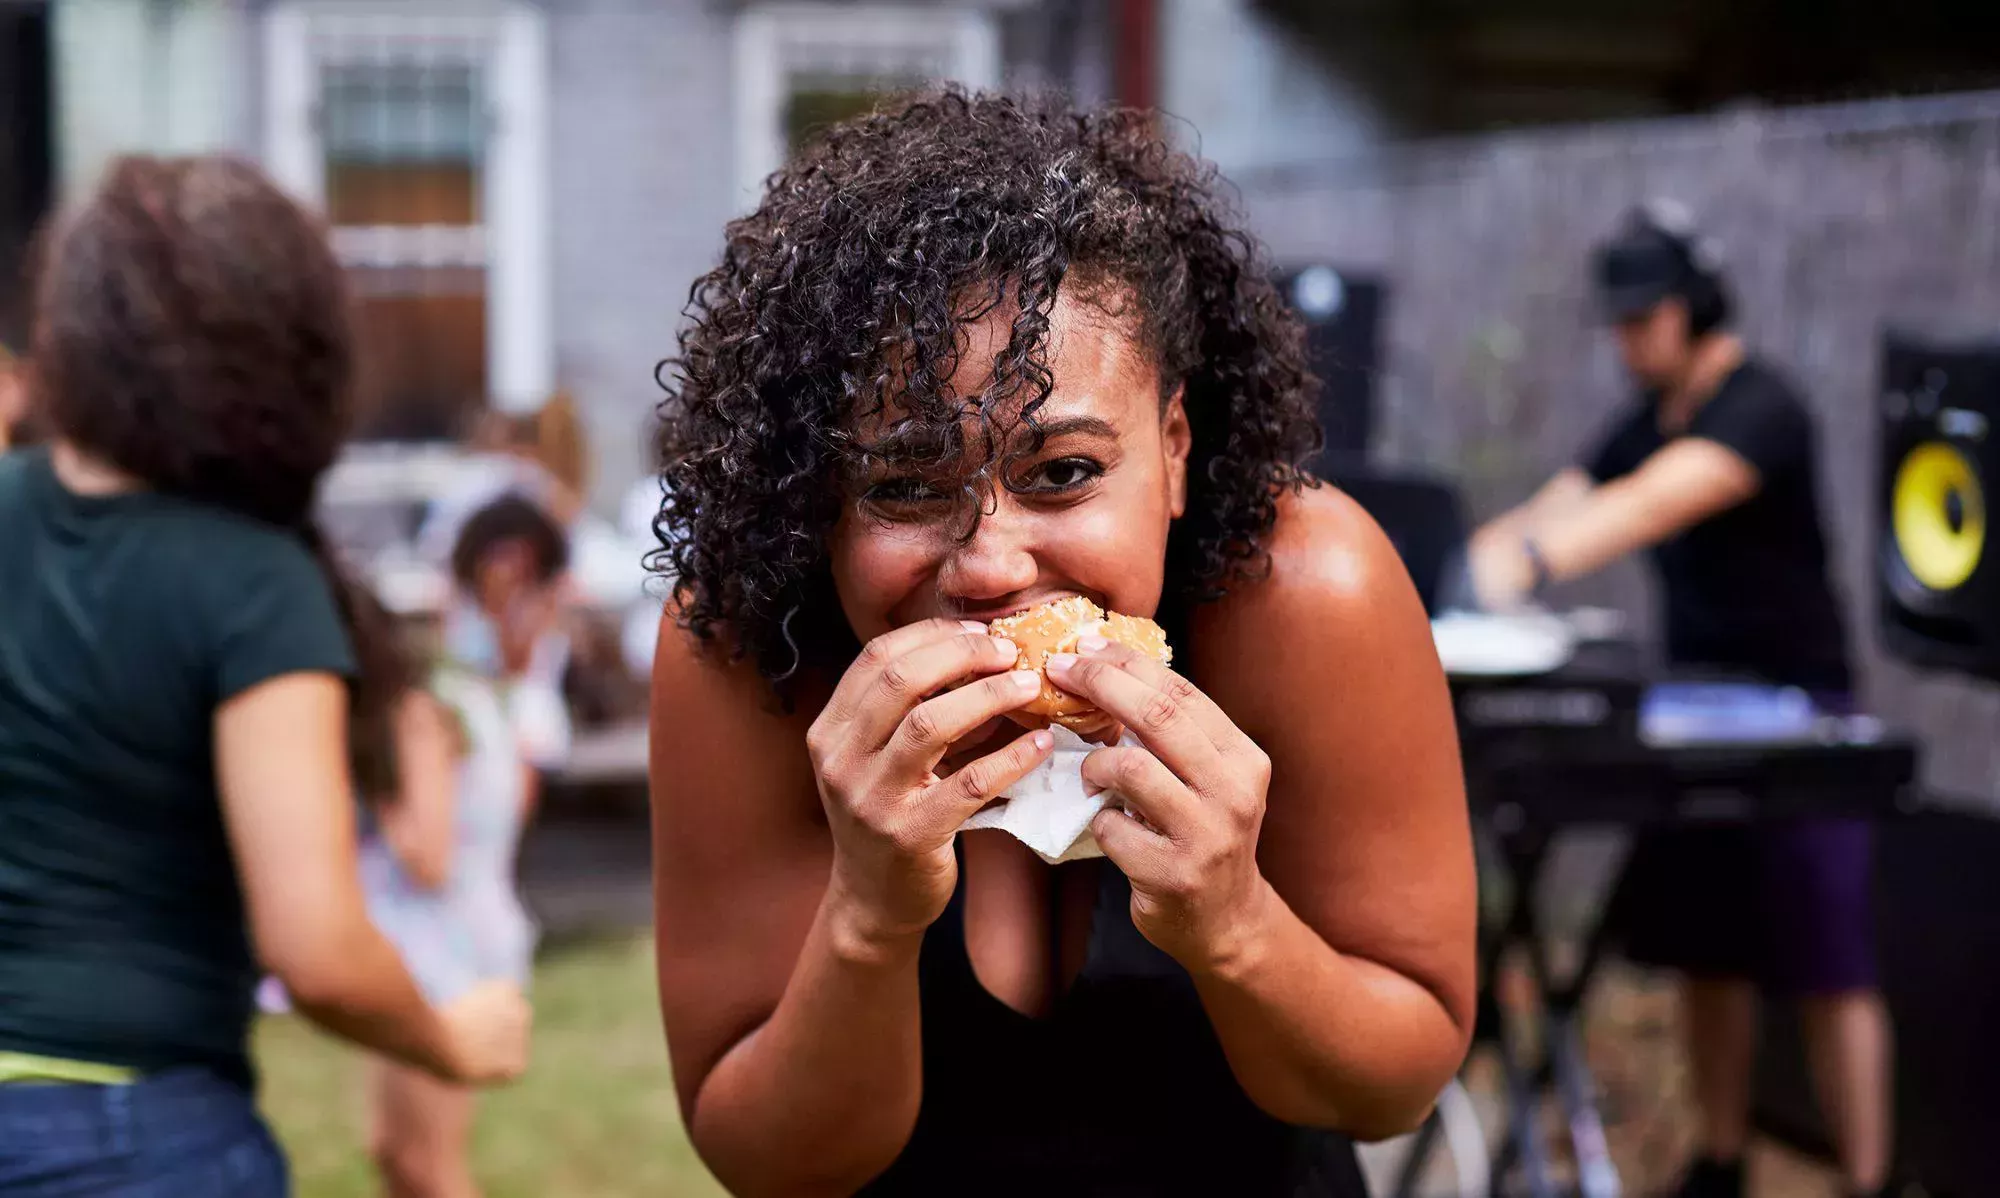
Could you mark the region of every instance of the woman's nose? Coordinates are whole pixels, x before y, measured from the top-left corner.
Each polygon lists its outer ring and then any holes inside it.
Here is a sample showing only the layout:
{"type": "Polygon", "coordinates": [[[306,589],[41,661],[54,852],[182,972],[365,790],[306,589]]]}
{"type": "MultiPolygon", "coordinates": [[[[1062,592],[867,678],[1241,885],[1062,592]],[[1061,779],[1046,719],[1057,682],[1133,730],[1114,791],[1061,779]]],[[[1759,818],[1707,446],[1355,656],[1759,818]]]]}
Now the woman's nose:
{"type": "Polygon", "coordinates": [[[968,604],[1000,598],[1031,588],[1039,572],[1031,544],[1017,521],[1009,520],[1004,511],[982,516],[970,539],[949,552],[938,577],[945,596],[968,604]]]}

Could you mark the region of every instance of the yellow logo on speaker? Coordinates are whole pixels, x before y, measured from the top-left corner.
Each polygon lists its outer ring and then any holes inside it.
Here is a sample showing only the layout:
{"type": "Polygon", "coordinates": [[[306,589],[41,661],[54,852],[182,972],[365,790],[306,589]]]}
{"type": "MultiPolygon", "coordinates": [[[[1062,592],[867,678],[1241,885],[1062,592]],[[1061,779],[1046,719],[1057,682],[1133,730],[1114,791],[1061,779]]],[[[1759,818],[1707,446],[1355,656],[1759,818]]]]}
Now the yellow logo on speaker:
{"type": "Polygon", "coordinates": [[[1965,455],[1950,444],[1931,442],[1919,446],[1906,456],[1897,472],[1892,493],[1892,531],[1899,552],[1915,581],[1934,591],[1951,591],[1964,584],[1977,568],[1982,555],[1986,528],[1983,496],[1976,469],[1965,455]]]}

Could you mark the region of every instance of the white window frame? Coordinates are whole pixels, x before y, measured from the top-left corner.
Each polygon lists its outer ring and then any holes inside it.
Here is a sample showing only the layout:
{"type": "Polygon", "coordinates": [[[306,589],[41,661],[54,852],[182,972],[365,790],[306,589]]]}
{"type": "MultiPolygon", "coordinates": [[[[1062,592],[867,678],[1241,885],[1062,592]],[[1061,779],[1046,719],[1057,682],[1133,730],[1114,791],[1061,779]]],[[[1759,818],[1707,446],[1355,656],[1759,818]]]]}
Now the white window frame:
{"type": "Polygon", "coordinates": [[[343,260],[362,265],[388,252],[399,259],[484,266],[486,273],[486,359],[489,399],[502,412],[521,413],[538,409],[555,391],[549,147],[549,54],[546,16],[537,6],[517,0],[278,0],[263,16],[263,149],[267,168],[277,182],[316,208],[325,204],[324,156],[318,127],[320,62],[316,39],[327,36],[444,39],[463,43],[483,68],[490,121],[481,180],[481,231],[345,229],[335,239],[343,260]]]}
{"type": "Polygon", "coordinates": [[[996,88],[1002,75],[998,27],[993,13],[972,6],[824,3],[762,3],[747,8],[736,17],[734,44],[737,207],[746,208],[755,204],[766,178],[783,165],[786,153],[784,118],[790,78],[794,72],[820,70],[832,73],[886,62],[917,65],[929,81],[955,81],[976,89],[996,88]]]}

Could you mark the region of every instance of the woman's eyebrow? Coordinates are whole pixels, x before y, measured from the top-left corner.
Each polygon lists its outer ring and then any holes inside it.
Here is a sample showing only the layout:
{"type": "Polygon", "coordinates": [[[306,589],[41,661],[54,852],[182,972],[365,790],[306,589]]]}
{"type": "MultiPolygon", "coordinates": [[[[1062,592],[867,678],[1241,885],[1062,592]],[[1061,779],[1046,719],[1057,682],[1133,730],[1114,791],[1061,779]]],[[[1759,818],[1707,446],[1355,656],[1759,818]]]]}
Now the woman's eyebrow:
{"type": "MultiPolygon", "coordinates": [[[[1035,421],[1034,426],[1045,440],[1064,436],[1091,435],[1112,439],[1117,439],[1118,431],[1114,425],[1100,417],[1088,415],[1075,415],[1035,421]]],[[[1024,425],[1021,430],[1021,435],[1025,435],[1028,431],[1024,425]]]]}
{"type": "Polygon", "coordinates": [[[956,457],[965,450],[962,431],[950,426],[941,427],[914,425],[894,429],[877,439],[859,446],[863,463],[892,468],[908,468],[916,466],[937,465],[956,457]]]}
{"type": "MultiPolygon", "coordinates": [[[[886,468],[905,468],[941,465],[958,457],[966,448],[964,430],[956,426],[935,426],[917,425],[896,429],[862,448],[864,460],[886,468]]],[[[1044,441],[1067,436],[1095,436],[1116,441],[1119,430],[1110,422],[1095,415],[1079,414],[1034,421],[1034,429],[1044,441]]],[[[1026,442],[1032,434],[1026,422],[1016,421],[1009,435],[1012,441],[1026,442]]]]}

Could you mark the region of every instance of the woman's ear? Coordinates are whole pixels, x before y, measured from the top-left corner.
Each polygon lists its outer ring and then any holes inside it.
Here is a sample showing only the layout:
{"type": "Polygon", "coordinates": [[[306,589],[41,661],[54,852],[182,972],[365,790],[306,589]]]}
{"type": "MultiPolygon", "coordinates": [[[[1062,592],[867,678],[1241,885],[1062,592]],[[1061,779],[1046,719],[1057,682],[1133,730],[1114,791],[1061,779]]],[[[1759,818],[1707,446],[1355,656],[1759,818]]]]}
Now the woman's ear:
{"type": "Polygon", "coordinates": [[[1177,519],[1184,514],[1187,502],[1187,467],[1191,444],[1191,431],[1183,401],[1184,387],[1179,384],[1164,407],[1162,415],[1162,447],[1168,482],[1171,516],[1177,519]]]}

